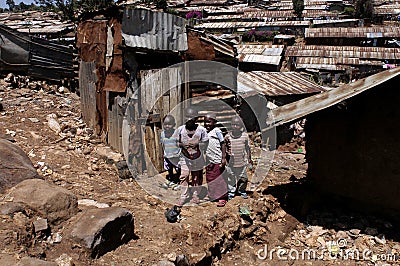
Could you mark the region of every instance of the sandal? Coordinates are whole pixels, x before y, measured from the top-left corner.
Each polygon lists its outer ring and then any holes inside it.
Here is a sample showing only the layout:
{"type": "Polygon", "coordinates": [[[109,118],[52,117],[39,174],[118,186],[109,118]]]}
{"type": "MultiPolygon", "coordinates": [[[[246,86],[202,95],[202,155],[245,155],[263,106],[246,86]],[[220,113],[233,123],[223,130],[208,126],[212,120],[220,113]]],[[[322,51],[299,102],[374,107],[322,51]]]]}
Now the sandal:
{"type": "Polygon", "coordinates": [[[217,204],[217,207],[224,207],[226,205],[227,201],[225,200],[219,200],[217,204]]]}

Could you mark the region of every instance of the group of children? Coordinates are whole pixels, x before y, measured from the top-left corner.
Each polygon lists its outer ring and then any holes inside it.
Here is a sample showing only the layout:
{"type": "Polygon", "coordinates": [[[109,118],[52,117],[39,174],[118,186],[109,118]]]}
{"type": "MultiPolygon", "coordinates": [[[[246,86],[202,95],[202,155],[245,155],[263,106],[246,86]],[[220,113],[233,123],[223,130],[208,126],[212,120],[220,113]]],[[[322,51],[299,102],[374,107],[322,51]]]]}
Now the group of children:
{"type": "Polygon", "coordinates": [[[176,122],[173,116],[169,115],[165,116],[163,120],[163,124],[164,130],[161,134],[161,141],[164,151],[164,167],[168,172],[166,186],[177,187],[178,182],[181,189],[181,195],[177,205],[181,206],[190,201],[195,204],[200,204],[199,196],[201,191],[203,179],[203,169],[206,168],[206,180],[208,188],[207,199],[217,202],[217,206],[222,207],[237,194],[241,195],[243,198],[247,198],[246,189],[248,180],[247,175],[247,164],[252,165],[251,154],[249,146],[249,138],[246,132],[243,131],[243,124],[241,119],[237,116],[233,117],[231,121],[232,128],[224,137],[222,131],[216,126],[217,122],[215,113],[210,113],[205,116],[204,123],[204,127],[197,123],[197,111],[190,107],[185,110],[185,124],[175,129],[176,122]]]}

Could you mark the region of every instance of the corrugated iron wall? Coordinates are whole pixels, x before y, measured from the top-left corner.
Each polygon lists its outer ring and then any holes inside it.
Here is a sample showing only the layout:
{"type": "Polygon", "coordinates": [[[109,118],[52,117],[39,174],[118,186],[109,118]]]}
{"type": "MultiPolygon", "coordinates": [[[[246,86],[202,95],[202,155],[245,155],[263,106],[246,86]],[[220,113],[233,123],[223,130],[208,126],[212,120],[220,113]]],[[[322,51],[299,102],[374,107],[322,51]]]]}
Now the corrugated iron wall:
{"type": "Polygon", "coordinates": [[[0,71],[16,71],[23,74],[38,78],[52,80],[61,80],[65,78],[74,78],[74,61],[73,48],[55,43],[42,39],[29,36],[29,34],[20,33],[3,25],[0,25],[0,71]]]}

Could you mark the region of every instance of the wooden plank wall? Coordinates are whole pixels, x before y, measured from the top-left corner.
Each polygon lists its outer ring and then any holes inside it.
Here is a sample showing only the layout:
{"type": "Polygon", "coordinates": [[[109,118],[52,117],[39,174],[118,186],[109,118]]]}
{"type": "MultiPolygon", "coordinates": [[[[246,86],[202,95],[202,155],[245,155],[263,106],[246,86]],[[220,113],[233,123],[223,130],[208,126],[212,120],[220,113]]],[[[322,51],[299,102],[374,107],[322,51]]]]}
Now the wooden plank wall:
{"type": "Polygon", "coordinates": [[[97,125],[96,112],[97,114],[96,107],[96,83],[97,79],[96,74],[96,62],[87,62],[81,61],[79,69],[79,83],[81,103],[81,107],[83,119],[86,124],[90,127],[94,129],[97,125]]]}
{"type": "MultiPolygon", "coordinates": [[[[147,121],[144,134],[144,141],[148,157],[145,164],[149,165],[151,162],[158,172],[163,171],[163,153],[160,141],[160,135],[162,131],[162,118],[171,112],[177,121],[177,127],[181,122],[182,120],[180,108],[174,108],[183,101],[182,86],[181,87],[182,74],[179,69],[171,68],[159,70],[148,70],[140,72],[142,83],[140,93],[140,100],[141,118],[144,119],[147,117],[147,121]],[[163,95],[163,91],[169,91],[163,95]]],[[[148,167],[147,167],[148,175],[157,174],[148,167]]]]}
{"type": "Polygon", "coordinates": [[[124,101],[125,101],[125,97],[121,97],[114,92],[107,92],[107,98],[108,120],[107,141],[110,146],[123,154],[122,135],[122,130],[124,114],[124,110],[122,106],[124,101]]]}

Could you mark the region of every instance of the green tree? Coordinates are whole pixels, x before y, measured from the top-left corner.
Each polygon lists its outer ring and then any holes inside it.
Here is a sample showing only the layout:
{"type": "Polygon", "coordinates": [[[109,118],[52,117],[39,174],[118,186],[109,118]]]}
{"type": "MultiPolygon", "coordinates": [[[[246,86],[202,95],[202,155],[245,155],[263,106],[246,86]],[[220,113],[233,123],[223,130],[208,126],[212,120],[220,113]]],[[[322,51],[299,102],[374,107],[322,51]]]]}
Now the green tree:
{"type": "Polygon", "coordinates": [[[142,0],[142,3],[144,3],[148,5],[154,4],[155,5],[157,9],[161,9],[165,11],[167,8],[168,7],[167,0],[142,0]]]}
{"type": "Polygon", "coordinates": [[[294,12],[295,13],[297,17],[302,17],[302,13],[304,9],[304,0],[292,0],[294,12]]]}
{"type": "Polygon", "coordinates": [[[50,11],[61,11],[62,15],[63,15],[63,19],[68,20],[75,20],[75,14],[79,11],[86,12],[93,11],[113,6],[115,1],[111,0],[35,0],[36,4],[43,6],[45,10],[50,11]]]}
{"type": "Polygon", "coordinates": [[[373,3],[373,1],[371,0],[357,0],[355,3],[355,17],[358,18],[372,18],[374,14],[373,3]]]}
{"type": "Polygon", "coordinates": [[[6,0],[6,4],[8,5],[9,9],[9,11],[14,11],[15,9],[16,4],[15,4],[14,0],[6,0]]]}

